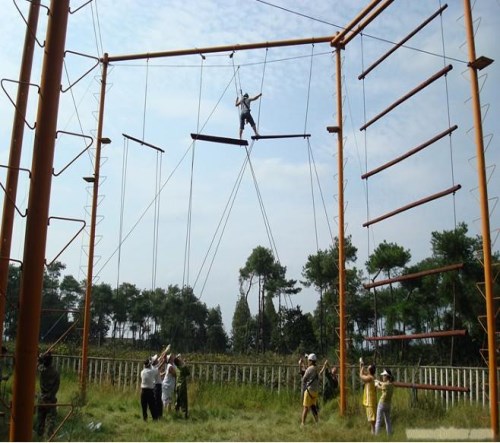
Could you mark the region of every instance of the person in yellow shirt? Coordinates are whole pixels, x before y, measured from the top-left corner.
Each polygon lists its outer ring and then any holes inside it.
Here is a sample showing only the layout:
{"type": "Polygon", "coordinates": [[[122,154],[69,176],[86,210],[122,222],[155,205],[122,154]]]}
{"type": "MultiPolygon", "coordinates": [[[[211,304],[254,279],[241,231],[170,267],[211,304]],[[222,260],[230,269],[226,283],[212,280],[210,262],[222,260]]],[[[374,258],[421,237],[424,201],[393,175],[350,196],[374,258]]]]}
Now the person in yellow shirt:
{"type": "Polygon", "coordinates": [[[373,364],[366,367],[365,366],[362,358],[360,358],[360,378],[364,385],[363,394],[363,399],[362,403],[365,408],[366,412],[367,419],[370,424],[371,429],[371,433],[374,434],[375,432],[376,410],[377,400],[375,384],[375,380],[376,366],[373,364]]]}
{"type": "Polygon", "coordinates": [[[392,434],[392,426],[390,414],[391,410],[391,405],[394,388],[393,381],[393,377],[391,371],[385,368],[381,374],[382,378],[382,381],[375,380],[375,384],[376,388],[382,391],[382,394],[379,401],[377,409],[375,428],[375,434],[379,433],[382,423],[382,418],[385,421],[386,429],[388,435],[392,434]]]}

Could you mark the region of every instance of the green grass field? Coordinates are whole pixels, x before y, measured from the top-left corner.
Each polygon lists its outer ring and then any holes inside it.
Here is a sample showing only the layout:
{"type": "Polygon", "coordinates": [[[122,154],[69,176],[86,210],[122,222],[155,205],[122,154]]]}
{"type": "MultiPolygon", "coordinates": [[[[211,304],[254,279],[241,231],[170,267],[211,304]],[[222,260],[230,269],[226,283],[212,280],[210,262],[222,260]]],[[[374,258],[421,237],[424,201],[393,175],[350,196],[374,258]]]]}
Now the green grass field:
{"type": "MultiPolygon", "coordinates": [[[[173,413],[157,422],[143,422],[138,392],[131,391],[121,392],[110,386],[105,387],[89,386],[87,404],[75,408],[73,416],[66,422],[56,437],[55,441],[388,441],[406,441],[406,428],[489,428],[488,409],[469,405],[456,406],[447,411],[442,406],[435,403],[432,395],[427,399],[419,393],[419,401],[415,407],[410,407],[409,390],[397,389],[394,398],[392,417],[393,417],[394,434],[388,438],[385,433],[375,437],[371,435],[360,403],[361,393],[352,394],[348,400],[348,412],[344,418],[339,416],[337,399],[320,405],[320,423],[315,425],[310,416],[305,427],[300,426],[301,405],[298,392],[272,392],[261,387],[237,386],[219,386],[208,384],[191,383],[189,387],[190,416],[187,420],[173,413]],[[88,429],[91,422],[101,424],[98,430],[88,429]]],[[[67,403],[78,398],[78,383],[75,377],[63,376],[59,398],[59,403],[67,403]]],[[[6,420],[2,423],[0,418],[0,437],[4,442],[8,440],[6,420]]],[[[69,409],[60,407],[58,412],[60,421],[69,409]]]]}

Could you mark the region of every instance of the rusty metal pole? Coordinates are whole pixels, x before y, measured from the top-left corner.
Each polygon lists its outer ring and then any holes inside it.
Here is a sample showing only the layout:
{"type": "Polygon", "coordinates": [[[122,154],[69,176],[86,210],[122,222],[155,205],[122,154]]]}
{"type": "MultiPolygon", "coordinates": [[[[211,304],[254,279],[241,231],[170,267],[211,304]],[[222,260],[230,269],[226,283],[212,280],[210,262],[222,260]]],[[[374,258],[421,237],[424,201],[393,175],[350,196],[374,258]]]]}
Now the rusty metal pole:
{"type": "Polygon", "coordinates": [[[87,275],[84,314],[84,321],[82,347],[82,361],[80,377],[81,398],[86,399],[87,374],[88,370],[88,345],[90,328],[92,284],[93,280],[94,250],[95,245],[96,217],[98,202],[101,151],[102,141],[102,134],[104,114],[104,108],[106,87],[108,63],[108,55],[106,52],[102,61],[103,65],[101,85],[96,147],[94,173],[92,202],[90,226],[88,264],[87,275]]]}
{"type": "Polygon", "coordinates": [[[490,413],[490,422],[494,441],[498,440],[498,431],[499,421],[498,412],[497,369],[495,309],[491,263],[491,246],[487,184],[482,124],[480,98],[477,69],[473,64],[476,60],[473,23],[470,0],[464,0],[464,17],[467,37],[469,64],[469,71],[471,78],[471,88],[473,120],[474,121],[479,191],[482,231],[483,258],[485,289],[488,345],[489,387],[490,413]]]}
{"type": "Polygon", "coordinates": [[[25,119],[29,93],[29,83],[30,83],[40,6],[40,0],[33,0],[30,5],[20,72],[16,103],[16,108],[12,130],[8,169],[6,183],[6,194],[4,199],[0,240],[1,238],[0,249],[0,348],[3,342],[3,329],[5,314],[9,268],[15,211],[15,205],[17,193],[19,172],[23,140],[25,119]]]}
{"type": "Polygon", "coordinates": [[[339,325],[340,331],[339,335],[340,341],[339,351],[340,367],[340,414],[345,416],[347,404],[346,384],[346,348],[345,299],[345,238],[344,215],[344,172],[343,149],[343,131],[342,127],[343,123],[342,100],[342,81],[341,77],[342,73],[341,62],[341,49],[340,45],[336,49],[336,77],[337,99],[337,123],[338,129],[337,133],[338,141],[338,206],[339,228],[339,258],[338,262],[339,282],[339,325]]]}
{"type": "Polygon", "coordinates": [[[45,254],[52,173],[62,70],[69,8],[69,0],[51,0],[42,72],[41,85],[31,171],[32,175],[29,196],[23,260],[23,272],[21,280],[18,324],[16,340],[12,409],[10,425],[10,441],[31,441],[32,437],[38,347],[45,254]]]}

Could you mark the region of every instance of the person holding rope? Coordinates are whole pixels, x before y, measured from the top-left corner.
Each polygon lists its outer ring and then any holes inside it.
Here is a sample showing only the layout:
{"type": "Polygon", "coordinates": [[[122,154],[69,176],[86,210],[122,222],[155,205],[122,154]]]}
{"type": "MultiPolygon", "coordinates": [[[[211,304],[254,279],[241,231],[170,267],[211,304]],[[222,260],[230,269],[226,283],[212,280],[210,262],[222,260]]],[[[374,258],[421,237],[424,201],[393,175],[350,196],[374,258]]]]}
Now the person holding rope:
{"type": "Polygon", "coordinates": [[[158,356],[157,354],[151,357],[151,362],[155,377],[154,397],[155,401],[155,406],[157,410],[157,415],[158,419],[162,418],[163,414],[162,388],[162,380],[161,369],[165,363],[165,360],[168,353],[170,353],[171,345],[169,344],[162,353],[158,356]]]}
{"type": "Polygon", "coordinates": [[[251,126],[256,136],[260,136],[259,135],[256,128],[255,122],[251,114],[250,107],[250,103],[258,99],[262,96],[262,93],[250,98],[248,93],[245,93],[241,98],[237,97],[236,99],[235,106],[241,106],[240,113],[240,125],[239,138],[242,139],[243,132],[245,123],[249,123],[251,126]]]}
{"type": "Polygon", "coordinates": [[[174,363],[174,355],[171,353],[166,356],[165,363],[166,366],[162,382],[162,393],[161,398],[163,403],[163,407],[166,413],[170,413],[175,399],[175,392],[177,373],[177,369],[174,363]]]}
{"type": "Polygon", "coordinates": [[[382,393],[378,404],[375,427],[375,436],[379,433],[382,426],[382,420],[385,421],[387,435],[392,435],[391,408],[391,403],[394,390],[393,377],[391,371],[385,368],[381,374],[383,381],[375,380],[375,387],[381,391],[382,393]]]}
{"type": "Polygon", "coordinates": [[[325,372],[324,384],[323,389],[323,400],[325,403],[331,399],[336,395],[339,385],[338,380],[337,367],[334,366],[330,368],[328,360],[325,361],[319,373],[320,378],[325,372]]]}
{"type": "Polygon", "coordinates": [[[158,420],[157,413],[157,409],[155,406],[154,396],[155,378],[155,373],[152,367],[150,358],[146,358],[144,362],[144,367],[140,374],[141,382],[141,394],[140,399],[142,411],[143,420],[147,422],[148,414],[147,415],[148,406],[153,420],[154,421],[158,420]]]}
{"type": "Polygon", "coordinates": [[[188,391],[187,387],[188,379],[190,375],[190,371],[186,363],[181,354],[177,354],[174,360],[174,364],[178,369],[178,377],[177,377],[175,390],[176,396],[175,408],[176,412],[180,411],[184,414],[184,418],[187,419],[188,417],[188,391]]]}
{"type": "Polygon", "coordinates": [[[375,379],[376,367],[373,363],[366,368],[362,358],[360,358],[359,363],[360,367],[359,374],[360,378],[363,383],[363,398],[362,403],[365,408],[367,419],[370,424],[372,434],[375,434],[376,407],[377,405],[377,397],[375,385],[375,379]]]}
{"type": "Polygon", "coordinates": [[[317,357],[314,353],[308,354],[308,366],[302,378],[302,384],[304,388],[303,401],[303,409],[301,419],[301,426],[304,426],[309,410],[310,409],[317,424],[318,420],[318,411],[317,402],[319,394],[319,377],[318,370],[316,366],[317,357]]]}

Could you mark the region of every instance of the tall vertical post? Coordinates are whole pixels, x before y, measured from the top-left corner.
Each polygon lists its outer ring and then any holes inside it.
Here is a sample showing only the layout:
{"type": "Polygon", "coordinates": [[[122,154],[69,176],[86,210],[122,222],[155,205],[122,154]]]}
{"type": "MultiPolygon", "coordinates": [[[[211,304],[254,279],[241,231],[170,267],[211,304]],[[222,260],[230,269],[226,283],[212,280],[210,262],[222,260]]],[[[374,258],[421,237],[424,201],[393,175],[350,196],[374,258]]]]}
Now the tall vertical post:
{"type": "Polygon", "coordinates": [[[339,258],[338,263],[339,285],[339,325],[340,331],[339,336],[340,342],[339,346],[340,372],[340,414],[345,415],[347,405],[346,398],[346,386],[347,382],[346,363],[346,335],[345,312],[345,254],[344,209],[344,172],[343,149],[343,123],[342,100],[342,92],[341,47],[339,44],[336,49],[336,78],[337,100],[337,123],[338,129],[337,133],[338,141],[338,208],[339,230],[339,258]]]}
{"type": "Polygon", "coordinates": [[[32,436],[38,348],[45,255],[52,174],[62,71],[69,7],[69,0],[51,0],[47,31],[45,51],[42,70],[41,87],[38,107],[31,173],[32,175],[29,194],[23,261],[23,270],[20,291],[18,326],[16,339],[12,410],[10,425],[10,441],[31,441],[32,436]]]}
{"type": "Polygon", "coordinates": [[[15,211],[15,205],[17,193],[19,172],[24,132],[24,128],[32,68],[40,6],[40,0],[33,0],[30,5],[24,44],[16,103],[16,109],[13,123],[9,159],[9,167],[6,182],[6,194],[4,199],[0,240],[1,238],[0,249],[0,348],[3,341],[3,328],[5,315],[9,268],[15,211]]]}
{"type": "Polygon", "coordinates": [[[470,0],[464,0],[464,16],[467,38],[470,77],[471,83],[472,108],[474,125],[479,187],[479,195],[482,231],[483,260],[484,272],[487,328],[488,350],[489,384],[490,418],[490,422],[494,441],[498,440],[498,430],[499,422],[498,412],[497,367],[495,312],[495,308],[493,292],[493,282],[491,264],[491,243],[489,217],[489,210],[483,135],[477,68],[474,64],[476,57],[473,23],[470,0]]]}
{"type": "Polygon", "coordinates": [[[100,170],[100,166],[104,109],[106,87],[108,63],[108,54],[104,53],[101,85],[97,135],[93,184],[93,189],[91,213],[89,241],[89,250],[85,299],[84,312],[84,321],[82,345],[82,361],[80,379],[81,394],[82,398],[86,398],[86,392],[88,365],[88,346],[90,327],[92,286],[93,280],[94,251],[95,245],[96,220],[98,201],[100,170]]]}

